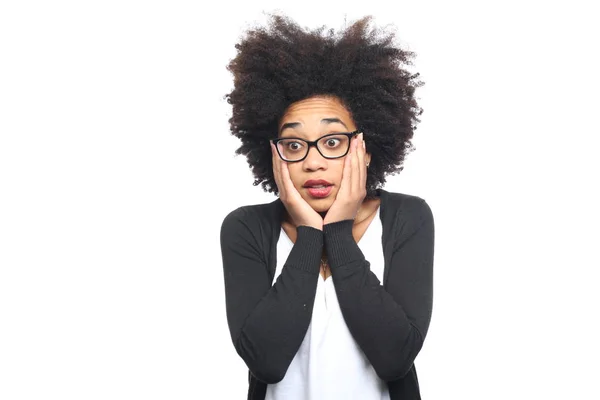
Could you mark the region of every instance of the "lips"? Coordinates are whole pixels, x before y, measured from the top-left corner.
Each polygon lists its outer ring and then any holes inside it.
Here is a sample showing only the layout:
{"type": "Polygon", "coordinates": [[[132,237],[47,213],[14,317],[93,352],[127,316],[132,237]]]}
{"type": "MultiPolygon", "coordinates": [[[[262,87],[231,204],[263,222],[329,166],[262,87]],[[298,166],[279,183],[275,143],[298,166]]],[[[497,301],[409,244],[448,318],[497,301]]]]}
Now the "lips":
{"type": "Polygon", "coordinates": [[[304,183],[303,187],[307,189],[308,193],[314,198],[323,198],[327,197],[332,192],[333,184],[325,180],[320,179],[318,180],[309,180],[304,183]]]}
{"type": "Polygon", "coordinates": [[[333,184],[327,181],[322,179],[317,179],[319,180],[309,180],[304,183],[303,187],[306,188],[325,187],[332,186],[333,184]]]}

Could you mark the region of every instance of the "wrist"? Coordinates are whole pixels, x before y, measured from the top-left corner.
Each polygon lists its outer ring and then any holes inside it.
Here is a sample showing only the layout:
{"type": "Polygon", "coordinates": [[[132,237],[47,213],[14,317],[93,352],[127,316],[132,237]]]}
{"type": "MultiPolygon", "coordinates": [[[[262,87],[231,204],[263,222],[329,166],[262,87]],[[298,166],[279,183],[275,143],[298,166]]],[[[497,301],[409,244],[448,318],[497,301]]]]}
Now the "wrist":
{"type": "Polygon", "coordinates": [[[323,225],[324,243],[330,264],[329,264],[332,269],[349,263],[357,260],[364,259],[364,255],[358,246],[354,238],[352,230],[354,224],[354,220],[350,219],[340,221],[326,224],[323,225]]]}
{"type": "Polygon", "coordinates": [[[320,224],[303,223],[296,226],[299,227],[307,227],[322,231],[323,231],[323,226],[324,225],[320,224]]]}
{"type": "Polygon", "coordinates": [[[319,218],[319,220],[307,221],[303,221],[297,224],[296,226],[304,226],[309,227],[320,230],[321,232],[323,229],[323,223],[324,223],[323,219],[319,218]]]}
{"type": "Polygon", "coordinates": [[[317,273],[320,269],[320,263],[323,246],[323,232],[312,227],[303,225],[302,226],[298,226],[296,230],[297,234],[296,240],[288,256],[286,263],[298,269],[304,270],[304,271],[317,273]]]}

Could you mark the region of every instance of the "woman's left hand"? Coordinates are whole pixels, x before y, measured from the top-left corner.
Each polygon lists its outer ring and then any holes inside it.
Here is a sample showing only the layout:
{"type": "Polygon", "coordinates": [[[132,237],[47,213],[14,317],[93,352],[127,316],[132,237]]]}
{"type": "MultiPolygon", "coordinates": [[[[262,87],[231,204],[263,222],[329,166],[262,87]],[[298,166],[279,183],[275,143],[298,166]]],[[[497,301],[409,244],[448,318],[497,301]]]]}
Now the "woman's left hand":
{"type": "Polygon", "coordinates": [[[346,156],[340,188],[332,205],[326,215],[323,223],[326,224],[355,218],[362,203],[366,195],[366,182],[367,174],[365,157],[366,149],[362,133],[354,138],[350,147],[349,154],[346,156]]]}

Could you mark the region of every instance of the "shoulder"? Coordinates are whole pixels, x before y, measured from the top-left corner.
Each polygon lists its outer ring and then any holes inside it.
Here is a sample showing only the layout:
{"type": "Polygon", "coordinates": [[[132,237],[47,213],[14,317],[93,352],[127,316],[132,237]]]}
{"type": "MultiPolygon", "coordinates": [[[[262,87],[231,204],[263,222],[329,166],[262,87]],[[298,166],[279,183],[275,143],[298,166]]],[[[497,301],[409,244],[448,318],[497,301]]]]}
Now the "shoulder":
{"type": "Polygon", "coordinates": [[[400,214],[418,216],[431,215],[432,211],[430,206],[425,199],[419,196],[396,192],[381,191],[382,207],[382,211],[384,207],[395,215],[400,214]]]}
{"type": "Polygon", "coordinates": [[[232,233],[240,233],[240,230],[248,230],[253,231],[265,225],[274,223],[278,210],[278,202],[274,200],[274,202],[242,206],[230,211],[223,220],[221,228],[221,232],[232,233]]]}
{"type": "Polygon", "coordinates": [[[415,231],[424,225],[429,225],[433,228],[434,218],[432,210],[430,206],[426,200],[420,196],[397,192],[393,192],[381,191],[381,210],[384,218],[388,220],[392,220],[394,224],[394,228],[400,230],[407,232],[415,231]]]}

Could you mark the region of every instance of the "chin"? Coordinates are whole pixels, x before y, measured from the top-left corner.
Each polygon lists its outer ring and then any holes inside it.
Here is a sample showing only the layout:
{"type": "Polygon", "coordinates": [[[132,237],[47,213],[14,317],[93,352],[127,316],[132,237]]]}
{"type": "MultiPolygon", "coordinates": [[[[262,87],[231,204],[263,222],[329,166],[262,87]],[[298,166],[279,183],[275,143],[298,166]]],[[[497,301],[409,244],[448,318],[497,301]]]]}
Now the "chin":
{"type": "Polygon", "coordinates": [[[302,197],[316,212],[321,213],[326,213],[330,208],[335,200],[338,191],[334,187],[334,189],[327,197],[323,198],[315,198],[311,196],[307,193],[305,189],[302,189],[300,192],[302,197]]]}
{"type": "Polygon", "coordinates": [[[333,202],[334,201],[328,198],[324,198],[326,199],[311,199],[307,200],[308,203],[316,212],[321,213],[327,212],[330,208],[333,202]]]}

